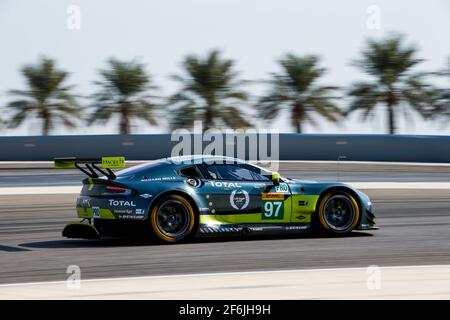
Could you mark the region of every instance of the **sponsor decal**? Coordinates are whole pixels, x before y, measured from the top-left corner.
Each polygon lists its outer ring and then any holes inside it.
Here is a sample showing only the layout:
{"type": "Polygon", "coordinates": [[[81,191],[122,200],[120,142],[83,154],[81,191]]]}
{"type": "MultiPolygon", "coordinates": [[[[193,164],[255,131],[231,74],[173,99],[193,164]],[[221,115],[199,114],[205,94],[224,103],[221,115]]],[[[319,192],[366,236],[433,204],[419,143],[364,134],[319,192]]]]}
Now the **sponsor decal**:
{"type": "Polygon", "coordinates": [[[298,203],[299,206],[308,206],[308,201],[302,200],[301,199],[298,203]]]}
{"type": "Polygon", "coordinates": [[[133,212],[133,210],[129,209],[116,209],[115,208],[114,213],[119,214],[132,214],[133,212]]]}
{"type": "Polygon", "coordinates": [[[77,206],[83,208],[90,208],[91,206],[90,199],[88,198],[78,198],[77,202],[77,206]]]}
{"type": "Polygon", "coordinates": [[[276,192],[285,193],[289,192],[289,189],[287,184],[285,183],[281,183],[277,186],[275,186],[275,190],[276,192]]]}
{"type": "Polygon", "coordinates": [[[188,178],[186,181],[188,184],[194,187],[200,186],[199,185],[200,183],[201,182],[196,179],[192,178],[188,178]]]}
{"type": "Polygon", "coordinates": [[[143,209],[137,209],[136,208],[135,213],[141,215],[145,213],[145,210],[143,209]]]}
{"type": "Polygon", "coordinates": [[[233,208],[237,210],[242,210],[246,208],[248,206],[250,198],[248,192],[244,190],[233,190],[231,194],[230,195],[230,203],[233,208]]]}
{"type": "Polygon", "coordinates": [[[214,181],[210,181],[209,184],[214,187],[234,188],[239,188],[243,187],[238,183],[234,182],[228,182],[214,181]]]}
{"type": "Polygon", "coordinates": [[[309,226],[307,225],[303,225],[305,226],[288,226],[287,225],[286,230],[305,230],[309,229],[309,226]]]}
{"type": "Polygon", "coordinates": [[[144,193],[146,194],[141,194],[140,197],[142,197],[146,199],[150,198],[153,196],[150,194],[144,193]]]}
{"type": "Polygon", "coordinates": [[[263,193],[262,196],[262,200],[284,200],[284,194],[270,193],[263,193]]]}
{"type": "Polygon", "coordinates": [[[138,219],[142,219],[145,217],[142,215],[136,215],[122,214],[117,216],[119,217],[117,218],[122,219],[132,219],[136,220],[138,219]]]}
{"type": "Polygon", "coordinates": [[[92,207],[93,217],[96,218],[100,218],[100,208],[98,207],[92,207]]]}
{"type": "Polygon", "coordinates": [[[113,169],[114,168],[124,168],[125,166],[125,158],[123,157],[103,157],[102,160],[102,167],[106,169],[107,168],[113,169]]]}
{"type": "Polygon", "coordinates": [[[109,205],[112,206],[119,206],[130,207],[134,207],[136,206],[134,202],[134,201],[116,200],[109,199],[109,205]]]}
{"type": "Polygon", "coordinates": [[[164,177],[148,178],[144,178],[139,181],[143,182],[160,181],[174,180],[178,179],[176,178],[178,177],[170,176],[168,177],[164,177]]]}

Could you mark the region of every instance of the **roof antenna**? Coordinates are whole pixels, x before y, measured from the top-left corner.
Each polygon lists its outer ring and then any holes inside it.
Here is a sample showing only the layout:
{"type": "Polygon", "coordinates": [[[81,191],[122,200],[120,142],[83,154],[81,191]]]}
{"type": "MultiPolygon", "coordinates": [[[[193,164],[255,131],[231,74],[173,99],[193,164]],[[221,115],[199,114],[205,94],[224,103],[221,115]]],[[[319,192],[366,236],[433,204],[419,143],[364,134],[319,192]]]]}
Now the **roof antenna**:
{"type": "Polygon", "coordinates": [[[338,155],[337,162],[337,182],[340,182],[340,163],[343,159],[344,160],[348,158],[345,156],[340,155],[339,157],[338,155]]]}

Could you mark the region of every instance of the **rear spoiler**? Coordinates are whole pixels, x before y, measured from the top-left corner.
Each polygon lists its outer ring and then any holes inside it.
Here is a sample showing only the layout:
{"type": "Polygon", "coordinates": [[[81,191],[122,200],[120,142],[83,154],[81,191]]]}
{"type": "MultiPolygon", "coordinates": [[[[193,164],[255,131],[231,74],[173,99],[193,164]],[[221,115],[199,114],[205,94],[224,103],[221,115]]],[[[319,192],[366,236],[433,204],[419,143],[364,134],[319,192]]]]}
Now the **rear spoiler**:
{"type": "Polygon", "coordinates": [[[55,168],[66,169],[72,169],[76,168],[78,169],[91,178],[98,178],[99,174],[104,175],[110,180],[116,179],[116,175],[114,173],[111,169],[125,168],[125,157],[106,157],[98,158],[84,159],[73,157],[67,157],[65,158],[54,158],[54,164],[55,168]]]}

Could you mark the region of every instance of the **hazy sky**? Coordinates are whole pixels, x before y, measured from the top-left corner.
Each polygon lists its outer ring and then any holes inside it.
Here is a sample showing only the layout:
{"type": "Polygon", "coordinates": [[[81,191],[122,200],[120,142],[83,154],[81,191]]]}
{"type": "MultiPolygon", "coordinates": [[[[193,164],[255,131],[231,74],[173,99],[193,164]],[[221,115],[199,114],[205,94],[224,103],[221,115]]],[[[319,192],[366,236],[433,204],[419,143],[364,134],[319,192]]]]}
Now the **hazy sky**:
{"type": "MultiPolygon", "coordinates": [[[[222,49],[226,57],[236,59],[236,65],[243,79],[265,79],[270,72],[278,70],[276,60],[288,51],[298,54],[319,54],[322,58],[322,65],[330,70],[321,83],[345,86],[366,76],[349,64],[358,56],[365,39],[382,37],[391,32],[404,33],[409,42],[420,46],[419,56],[427,60],[417,70],[440,70],[450,55],[450,0],[409,1],[379,1],[349,0],[345,1],[255,0],[131,0],[123,1],[101,0],[0,0],[0,106],[12,99],[5,94],[5,90],[21,88],[25,85],[18,69],[25,64],[34,63],[41,54],[57,59],[59,66],[71,72],[70,82],[77,85],[76,92],[83,95],[92,94],[99,67],[103,67],[107,58],[114,57],[128,60],[139,57],[160,87],[159,95],[167,95],[178,89],[168,76],[180,71],[180,62],[187,53],[204,54],[214,48],[222,49]],[[81,11],[81,29],[74,30],[67,27],[69,5],[77,5],[81,11]],[[366,12],[371,5],[379,6],[381,19],[380,30],[368,28],[367,24],[370,14],[366,12]]],[[[320,127],[305,126],[307,133],[384,133],[387,127],[381,112],[373,123],[360,123],[356,115],[346,120],[339,126],[322,121],[320,127]]],[[[417,119],[414,125],[401,123],[399,133],[424,134],[450,134],[450,123],[447,127],[417,119]]],[[[64,134],[87,133],[114,133],[117,125],[112,122],[106,126],[81,127],[75,130],[58,129],[53,133],[64,134]]],[[[32,121],[17,129],[0,129],[0,135],[39,134],[38,122],[32,121]]],[[[139,124],[133,129],[135,133],[167,132],[164,118],[159,127],[153,127],[139,124]]],[[[293,131],[284,115],[273,126],[282,131],[293,131]]],[[[264,86],[252,85],[247,88],[254,94],[263,93],[264,86]]],[[[450,85],[450,81],[441,83],[450,85]]]]}

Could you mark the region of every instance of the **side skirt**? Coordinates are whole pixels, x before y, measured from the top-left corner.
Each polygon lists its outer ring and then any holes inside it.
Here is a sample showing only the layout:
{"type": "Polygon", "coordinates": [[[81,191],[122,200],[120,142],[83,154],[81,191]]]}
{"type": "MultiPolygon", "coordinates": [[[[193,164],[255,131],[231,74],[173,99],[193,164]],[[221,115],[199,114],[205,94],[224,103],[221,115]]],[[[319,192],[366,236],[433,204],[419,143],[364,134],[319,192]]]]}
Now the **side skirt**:
{"type": "Polygon", "coordinates": [[[287,234],[285,233],[294,234],[303,233],[311,231],[311,223],[305,223],[301,224],[299,223],[297,224],[287,224],[277,225],[269,224],[244,224],[234,225],[230,224],[217,226],[204,224],[200,224],[198,233],[197,234],[198,237],[208,237],[222,235],[227,235],[229,236],[234,235],[238,236],[247,235],[276,234],[287,234]]]}

